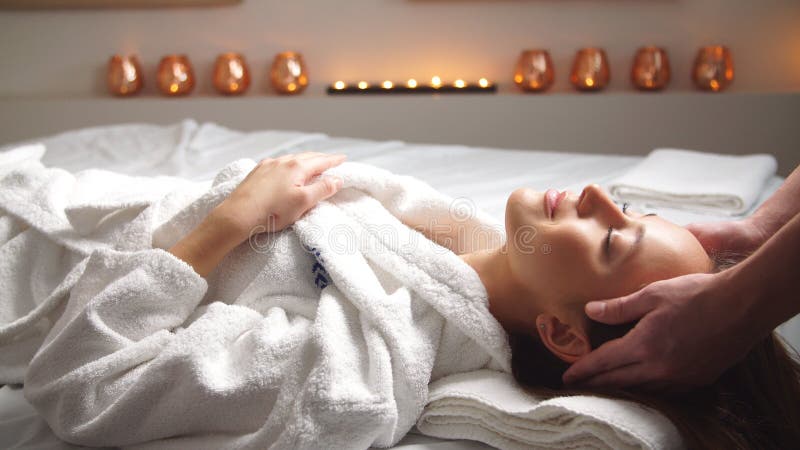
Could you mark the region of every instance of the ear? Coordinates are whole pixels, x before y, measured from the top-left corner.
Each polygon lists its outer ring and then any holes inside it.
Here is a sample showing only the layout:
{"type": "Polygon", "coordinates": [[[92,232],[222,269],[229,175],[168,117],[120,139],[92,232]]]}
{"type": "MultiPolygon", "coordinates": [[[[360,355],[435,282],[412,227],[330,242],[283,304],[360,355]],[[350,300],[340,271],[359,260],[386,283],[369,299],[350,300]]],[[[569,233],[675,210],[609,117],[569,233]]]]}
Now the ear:
{"type": "Polygon", "coordinates": [[[540,314],[536,319],[536,326],[540,339],[551,352],[560,359],[569,363],[573,363],[583,356],[591,351],[591,346],[584,330],[580,327],[560,321],[557,317],[550,314],[540,314]]]}

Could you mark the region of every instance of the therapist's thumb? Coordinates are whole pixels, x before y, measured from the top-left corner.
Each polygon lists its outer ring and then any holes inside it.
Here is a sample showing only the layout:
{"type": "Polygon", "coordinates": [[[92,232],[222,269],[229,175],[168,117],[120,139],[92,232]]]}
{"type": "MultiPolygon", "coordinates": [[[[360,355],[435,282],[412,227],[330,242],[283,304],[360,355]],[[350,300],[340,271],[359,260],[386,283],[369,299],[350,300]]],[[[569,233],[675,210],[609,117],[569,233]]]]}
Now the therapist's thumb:
{"type": "Polygon", "coordinates": [[[586,314],[592,319],[596,321],[608,324],[621,324],[631,322],[639,319],[653,309],[653,302],[648,301],[648,297],[642,290],[629,295],[609,300],[588,302],[585,306],[586,314]]]}

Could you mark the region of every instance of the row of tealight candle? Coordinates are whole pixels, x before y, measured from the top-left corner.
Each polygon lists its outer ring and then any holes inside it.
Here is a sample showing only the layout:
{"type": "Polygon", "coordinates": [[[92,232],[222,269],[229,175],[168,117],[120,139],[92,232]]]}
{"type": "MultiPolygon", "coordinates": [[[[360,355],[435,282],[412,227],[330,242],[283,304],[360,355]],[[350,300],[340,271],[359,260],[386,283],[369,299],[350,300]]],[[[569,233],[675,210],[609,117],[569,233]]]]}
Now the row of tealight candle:
{"type": "Polygon", "coordinates": [[[390,80],[385,80],[379,83],[373,83],[363,80],[357,82],[349,83],[339,80],[326,89],[329,94],[345,94],[400,93],[422,93],[457,92],[491,93],[496,91],[496,85],[485,78],[481,78],[475,82],[470,82],[463,79],[457,79],[452,82],[443,82],[440,76],[435,75],[431,79],[429,84],[422,84],[413,78],[401,83],[397,83],[390,80]]]}

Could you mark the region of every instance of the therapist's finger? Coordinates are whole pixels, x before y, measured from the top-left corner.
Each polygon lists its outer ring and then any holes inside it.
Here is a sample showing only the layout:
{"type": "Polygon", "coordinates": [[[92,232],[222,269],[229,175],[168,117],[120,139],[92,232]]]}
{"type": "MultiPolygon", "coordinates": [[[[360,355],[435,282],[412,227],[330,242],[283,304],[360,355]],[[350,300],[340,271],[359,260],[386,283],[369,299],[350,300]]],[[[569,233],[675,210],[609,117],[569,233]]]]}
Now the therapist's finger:
{"type": "Polygon", "coordinates": [[[647,388],[648,384],[652,388],[658,385],[651,384],[649,374],[644,365],[640,363],[633,363],[604,372],[583,380],[578,384],[582,387],[595,388],[609,388],[613,389],[630,388],[638,388],[644,390],[652,390],[647,388]]]}
{"type": "Polygon", "coordinates": [[[632,294],[614,299],[588,302],[585,306],[585,311],[588,316],[596,321],[608,324],[621,324],[631,322],[637,320],[654,309],[657,304],[655,297],[646,290],[642,290],[632,294]]]}
{"type": "Polygon", "coordinates": [[[606,372],[635,363],[639,362],[636,352],[634,352],[629,340],[624,337],[623,338],[612,340],[605,343],[595,350],[582,357],[577,361],[563,374],[562,379],[563,383],[568,385],[577,383],[604,372],[606,372]]]}

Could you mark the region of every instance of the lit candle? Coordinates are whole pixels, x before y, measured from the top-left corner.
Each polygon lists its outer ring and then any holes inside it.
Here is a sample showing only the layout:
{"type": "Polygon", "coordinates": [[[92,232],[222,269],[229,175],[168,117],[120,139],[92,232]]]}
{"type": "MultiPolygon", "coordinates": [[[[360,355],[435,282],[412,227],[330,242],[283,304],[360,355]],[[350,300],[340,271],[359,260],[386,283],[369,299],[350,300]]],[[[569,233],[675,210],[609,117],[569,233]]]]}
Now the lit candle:
{"type": "Polygon", "coordinates": [[[467,85],[466,84],[463,79],[458,79],[454,82],[454,86],[457,88],[463,88],[467,85]]]}
{"type": "Polygon", "coordinates": [[[367,89],[368,85],[369,84],[365,81],[360,81],[358,84],[358,88],[364,90],[362,89],[367,89]]]}
{"type": "Polygon", "coordinates": [[[483,88],[484,88],[488,87],[489,83],[487,79],[485,78],[481,78],[479,81],[479,85],[483,88]]]}
{"type": "Polygon", "coordinates": [[[344,82],[342,81],[336,81],[334,85],[335,89],[340,90],[344,89],[346,86],[344,82]]]}
{"type": "Polygon", "coordinates": [[[442,82],[439,76],[433,76],[431,80],[431,84],[434,88],[438,88],[441,87],[442,82]]]}
{"type": "Polygon", "coordinates": [[[393,87],[393,83],[391,81],[387,80],[382,83],[382,87],[385,89],[390,89],[393,87]]]}
{"type": "Polygon", "coordinates": [[[408,80],[407,85],[410,88],[416,88],[417,86],[417,82],[414,78],[408,80]]]}

